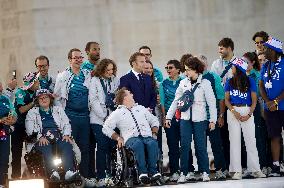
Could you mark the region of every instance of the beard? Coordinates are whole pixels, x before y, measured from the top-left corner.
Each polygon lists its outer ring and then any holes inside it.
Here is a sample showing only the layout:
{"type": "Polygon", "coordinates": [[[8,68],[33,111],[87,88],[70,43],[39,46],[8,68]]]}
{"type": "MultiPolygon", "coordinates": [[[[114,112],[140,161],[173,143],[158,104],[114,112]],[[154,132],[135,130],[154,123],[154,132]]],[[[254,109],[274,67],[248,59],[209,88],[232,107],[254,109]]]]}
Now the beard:
{"type": "Polygon", "coordinates": [[[98,61],[100,59],[100,55],[99,54],[97,55],[91,54],[90,57],[90,59],[94,61],[98,61]]]}

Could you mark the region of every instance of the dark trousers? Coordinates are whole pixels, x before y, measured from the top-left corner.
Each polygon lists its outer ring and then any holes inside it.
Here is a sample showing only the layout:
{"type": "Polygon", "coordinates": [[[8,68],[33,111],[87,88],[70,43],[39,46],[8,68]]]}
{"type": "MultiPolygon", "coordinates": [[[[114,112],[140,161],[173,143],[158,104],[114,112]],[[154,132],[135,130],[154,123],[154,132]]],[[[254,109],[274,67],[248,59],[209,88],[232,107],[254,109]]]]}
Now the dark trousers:
{"type": "Polygon", "coordinates": [[[81,152],[81,162],[79,167],[81,175],[84,177],[88,177],[89,173],[88,174],[89,168],[89,144],[90,138],[89,140],[90,132],[90,120],[89,116],[77,116],[69,115],[67,111],[67,115],[70,120],[71,124],[72,131],[72,135],[79,148],[81,152]]]}
{"type": "Polygon", "coordinates": [[[87,177],[91,178],[95,178],[96,175],[94,174],[96,174],[95,171],[96,166],[95,163],[96,160],[94,159],[96,158],[95,154],[96,144],[96,140],[93,134],[90,134],[90,138],[89,151],[89,174],[88,174],[89,176],[87,177]]]}
{"type": "Polygon", "coordinates": [[[96,157],[97,161],[96,159],[97,178],[100,179],[102,179],[106,177],[106,171],[108,171],[110,167],[111,156],[111,152],[114,147],[116,143],[116,141],[115,141],[103,134],[102,129],[102,125],[96,124],[91,124],[92,132],[96,140],[97,146],[96,157]]]}
{"type": "MultiPolygon", "coordinates": [[[[74,171],[73,166],[74,155],[73,154],[72,146],[69,142],[63,141],[60,138],[56,143],[57,146],[56,146],[61,155],[62,162],[65,172],[69,170],[74,171]]],[[[54,146],[51,144],[40,146],[37,143],[35,147],[35,148],[42,153],[44,158],[45,164],[47,171],[47,172],[49,176],[52,172],[52,170],[55,170],[56,166],[54,166],[53,161],[54,156],[53,149],[54,146]]]]}
{"type": "Polygon", "coordinates": [[[8,174],[9,163],[10,145],[10,136],[8,136],[6,140],[0,141],[0,185],[5,185],[5,184],[7,180],[8,174]]]}
{"type": "Polygon", "coordinates": [[[211,130],[207,129],[207,134],[209,137],[209,138],[211,145],[212,150],[214,157],[214,161],[216,170],[218,170],[222,169],[223,172],[226,168],[226,165],[223,147],[222,145],[222,141],[221,137],[220,128],[216,125],[214,130],[210,131],[211,130]]]}
{"type": "Polygon", "coordinates": [[[171,122],[171,127],[169,128],[164,128],[165,130],[166,135],[167,139],[167,143],[169,151],[168,155],[169,157],[169,161],[170,173],[172,174],[179,171],[179,164],[180,152],[179,148],[180,136],[180,123],[175,120],[177,119],[173,118],[173,120],[171,122]]]}
{"type": "Polygon", "coordinates": [[[15,128],[15,129],[11,136],[11,144],[12,160],[11,164],[12,168],[12,172],[11,177],[14,178],[20,178],[21,176],[21,162],[23,145],[24,139],[26,135],[25,130],[25,125],[17,122],[14,126],[15,128]]]}
{"type": "MultiPolygon", "coordinates": [[[[224,113],[224,126],[220,128],[221,139],[222,141],[223,150],[225,159],[226,166],[226,170],[229,170],[230,160],[230,145],[229,134],[227,120],[227,113],[224,113]]],[[[227,112],[227,109],[226,110],[227,112]]]]}

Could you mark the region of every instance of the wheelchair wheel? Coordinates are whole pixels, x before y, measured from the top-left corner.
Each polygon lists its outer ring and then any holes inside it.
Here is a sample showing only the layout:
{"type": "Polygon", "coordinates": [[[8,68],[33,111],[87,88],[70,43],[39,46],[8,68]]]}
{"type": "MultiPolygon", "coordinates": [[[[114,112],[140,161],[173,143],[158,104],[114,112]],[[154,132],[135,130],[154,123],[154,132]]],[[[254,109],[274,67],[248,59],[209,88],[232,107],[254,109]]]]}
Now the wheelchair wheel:
{"type": "Polygon", "coordinates": [[[85,180],[82,176],[79,178],[82,178],[78,180],[70,185],[69,184],[69,188],[83,188],[85,185],[85,180]]]}
{"type": "Polygon", "coordinates": [[[111,154],[111,158],[114,160],[111,160],[111,166],[110,171],[112,178],[113,176],[113,181],[115,185],[119,186],[123,184],[124,183],[123,181],[127,178],[127,174],[125,173],[127,166],[127,158],[125,152],[125,150],[123,149],[114,148],[111,154]]]}

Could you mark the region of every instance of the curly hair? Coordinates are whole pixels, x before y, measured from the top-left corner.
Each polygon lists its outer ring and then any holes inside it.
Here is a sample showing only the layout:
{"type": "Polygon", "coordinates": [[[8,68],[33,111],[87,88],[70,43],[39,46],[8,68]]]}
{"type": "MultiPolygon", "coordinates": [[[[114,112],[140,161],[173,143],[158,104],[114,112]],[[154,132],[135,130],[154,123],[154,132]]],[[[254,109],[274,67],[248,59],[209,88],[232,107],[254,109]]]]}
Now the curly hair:
{"type": "Polygon", "coordinates": [[[117,91],[115,97],[115,103],[118,105],[122,105],[123,103],[124,97],[126,96],[126,92],[127,88],[125,87],[123,87],[117,91]]]}
{"type": "Polygon", "coordinates": [[[196,71],[198,74],[202,74],[205,68],[205,66],[203,62],[199,60],[200,59],[196,57],[192,57],[190,58],[185,61],[185,66],[186,66],[191,69],[196,71]]]}
{"type": "Polygon", "coordinates": [[[258,31],[260,32],[256,32],[252,38],[253,41],[255,41],[256,37],[261,37],[264,41],[265,43],[267,41],[269,37],[268,33],[267,33],[264,31],[258,31]]]}
{"type": "Polygon", "coordinates": [[[117,67],[114,61],[110,59],[102,59],[96,67],[96,69],[92,71],[91,75],[93,76],[91,77],[102,77],[106,71],[109,64],[112,64],[113,66],[113,75],[116,76],[117,71],[117,67]]]}
{"type": "Polygon", "coordinates": [[[193,57],[193,55],[191,54],[186,54],[182,55],[182,56],[180,60],[181,67],[180,71],[183,72],[185,72],[185,68],[184,67],[185,61],[191,57],[193,57]]]}

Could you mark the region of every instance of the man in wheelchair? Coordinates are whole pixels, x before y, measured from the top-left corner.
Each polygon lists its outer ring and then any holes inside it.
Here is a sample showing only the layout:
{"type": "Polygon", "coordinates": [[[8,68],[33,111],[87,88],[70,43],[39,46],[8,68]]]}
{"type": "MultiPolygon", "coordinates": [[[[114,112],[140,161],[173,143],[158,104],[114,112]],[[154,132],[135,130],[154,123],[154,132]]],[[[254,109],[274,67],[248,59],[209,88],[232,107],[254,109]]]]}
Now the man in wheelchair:
{"type": "Polygon", "coordinates": [[[36,92],[36,98],[34,102],[34,107],[28,112],[25,123],[27,136],[30,136],[36,134],[34,149],[42,154],[47,177],[50,177],[50,180],[57,181],[61,180],[57,167],[59,162],[63,164],[63,169],[65,173],[64,180],[72,180],[78,177],[79,172],[74,170],[74,158],[72,142],[73,142],[70,137],[71,133],[71,126],[69,120],[67,116],[62,108],[57,106],[53,106],[53,98],[51,94],[47,89],[41,89],[36,92]],[[61,158],[54,159],[60,152],[61,158]]]}
{"type": "Polygon", "coordinates": [[[139,179],[142,184],[148,184],[152,181],[157,180],[161,178],[161,174],[157,170],[157,164],[159,153],[158,144],[156,138],[157,133],[159,128],[159,121],[149,110],[142,106],[134,103],[133,95],[127,89],[123,88],[117,92],[115,100],[119,107],[113,112],[112,112],[105,122],[103,129],[103,133],[112,139],[117,140],[119,149],[120,148],[125,145],[128,148],[132,149],[136,158],[138,167],[139,179]],[[117,127],[120,131],[120,136],[113,130],[117,127]],[[147,156],[145,156],[145,148],[147,152],[147,156]],[[147,159],[147,165],[146,162],[146,157],[147,159]]]}

